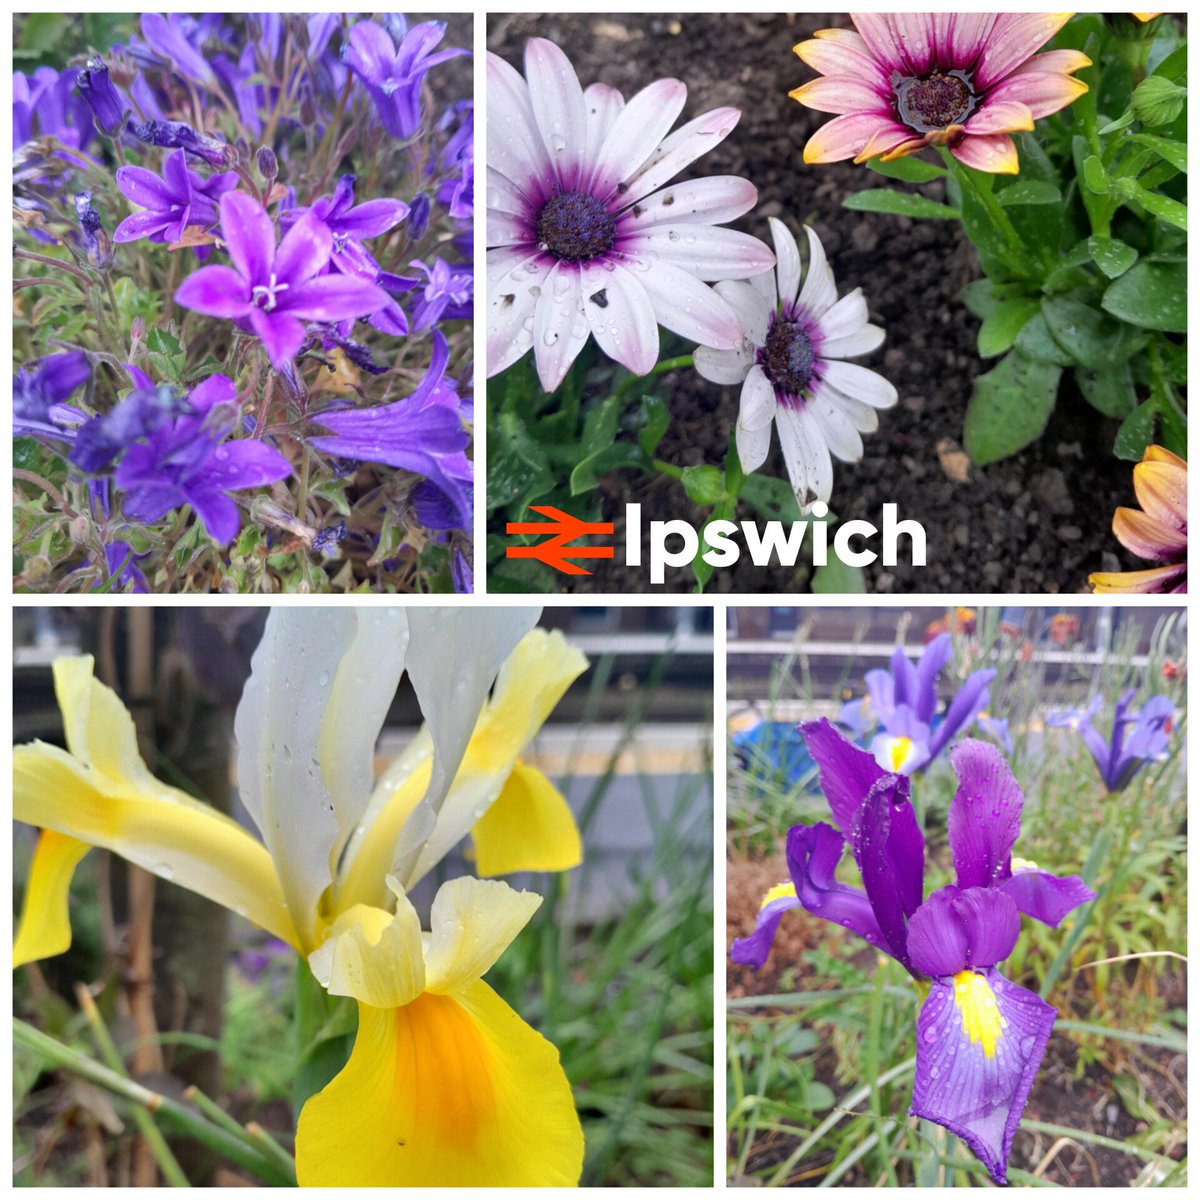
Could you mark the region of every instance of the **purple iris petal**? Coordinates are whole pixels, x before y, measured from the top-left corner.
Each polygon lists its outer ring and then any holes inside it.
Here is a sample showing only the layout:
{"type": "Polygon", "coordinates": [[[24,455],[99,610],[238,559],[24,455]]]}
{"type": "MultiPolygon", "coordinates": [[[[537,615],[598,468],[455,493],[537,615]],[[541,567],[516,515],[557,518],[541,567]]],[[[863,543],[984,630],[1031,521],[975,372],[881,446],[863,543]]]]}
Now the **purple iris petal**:
{"type": "Polygon", "coordinates": [[[911,1113],[942,1125],[967,1143],[998,1184],[1004,1184],[1011,1145],[1043,1055],[1057,1013],[1035,994],[1005,980],[993,967],[963,979],[935,979],[917,1020],[917,1060],[911,1113]]]}
{"type": "Polygon", "coordinates": [[[999,884],[1000,890],[1011,897],[1021,912],[1056,929],[1064,917],[1075,908],[1096,898],[1095,892],[1087,886],[1079,876],[1061,877],[1039,870],[1025,868],[1017,871],[999,884]]]}
{"type": "Polygon", "coordinates": [[[819,823],[812,826],[796,826],[789,830],[787,841],[787,858],[789,870],[800,904],[812,915],[835,922],[850,930],[883,952],[897,957],[866,894],[837,880],[835,872],[845,846],[843,836],[830,825],[819,823]]]}
{"type": "Polygon", "coordinates": [[[1087,709],[1058,711],[1047,714],[1047,725],[1076,729],[1083,738],[1096,763],[1107,790],[1111,793],[1123,791],[1146,762],[1160,759],[1166,755],[1175,712],[1174,705],[1164,696],[1153,696],[1135,717],[1126,715],[1136,690],[1131,688],[1118,700],[1114,710],[1112,738],[1109,742],[1091,723],[1101,704],[1100,696],[1093,697],[1087,709]]]}
{"type": "Polygon", "coordinates": [[[1002,754],[996,747],[976,740],[965,740],[950,750],[950,761],[958,777],[959,785],[950,806],[948,817],[948,834],[959,886],[965,888],[994,886],[1005,869],[1020,830],[1023,794],[1002,754]]]}
{"type": "Polygon", "coordinates": [[[801,906],[800,900],[795,896],[795,886],[782,885],[767,894],[756,917],[756,926],[754,932],[746,938],[735,939],[730,950],[730,958],[737,963],[750,966],[755,970],[761,969],[769,956],[774,937],[781,919],[786,912],[801,906]]]}
{"type": "Polygon", "coordinates": [[[913,967],[922,974],[934,978],[954,975],[963,971],[994,966],[1009,956],[1020,934],[1020,918],[1015,902],[1001,890],[982,887],[962,888],[950,885],[932,894],[911,917],[908,928],[907,949],[913,967]]]}
{"type": "Polygon", "coordinates": [[[915,700],[915,708],[918,718],[926,724],[930,722],[937,707],[937,679],[952,654],[952,639],[948,633],[943,633],[934,638],[925,648],[916,669],[915,700]]]}
{"type": "Polygon", "coordinates": [[[893,702],[895,706],[907,705],[915,707],[918,697],[919,681],[916,668],[907,657],[902,646],[894,650],[891,662],[891,671],[893,682],[893,702]]]}
{"type": "Polygon", "coordinates": [[[857,812],[870,790],[885,774],[872,755],[849,743],[828,719],[802,724],[800,728],[810,753],[818,767],[821,788],[827,799],[837,825],[846,837],[850,835],[857,812]]]}
{"type": "Polygon", "coordinates": [[[997,673],[991,668],[973,672],[956,693],[932,737],[930,745],[930,757],[935,758],[960,730],[967,728],[974,720],[978,714],[987,708],[990,696],[988,686],[997,673]]]}

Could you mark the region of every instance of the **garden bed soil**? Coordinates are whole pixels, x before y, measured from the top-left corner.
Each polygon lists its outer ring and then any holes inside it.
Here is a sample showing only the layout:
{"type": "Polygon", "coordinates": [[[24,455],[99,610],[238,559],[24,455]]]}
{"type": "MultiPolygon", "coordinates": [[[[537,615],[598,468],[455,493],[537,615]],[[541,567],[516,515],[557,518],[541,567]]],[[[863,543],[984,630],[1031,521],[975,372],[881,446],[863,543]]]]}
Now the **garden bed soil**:
{"type": "MultiPolygon", "coordinates": [[[[1079,1070],[1076,1047],[1065,1037],[1052,1037],[1025,1111],[1025,1116],[1123,1142],[1146,1127],[1120,1104],[1111,1073],[1096,1061],[1079,1070]]],[[[1011,1163],[1031,1171],[1048,1158],[1040,1176],[1059,1186],[1130,1186],[1146,1164],[1136,1157],[1103,1146],[1072,1142],[1056,1147],[1056,1138],[1021,1128],[1014,1141],[1011,1163]]],[[[781,921],[769,960],[759,972],[727,961],[727,997],[732,998],[776,994],[786,989],[780,975],[799,966],[801,953],[836,936],[844,953],[843,931],[798,909],[781,921]]],[[[779,855],[759,860],[732,858],[727,861],[727,944],[752,932],[761,898],[767,888],[787,878],[786,858],[779,855]]],[[[761,1172],[786,1160],[801,1140],[779,1133],[759,1138],[747,1165],[748,1177],[739,1183],[754,1184],[761,1172]]],[[[1182,973],[1170,973],[1161,980],[1158,994],[1164,1009],[1186,1008],[1186,984],[1182,973]]],[[[1148,1094],[1146,1098],[1162,1114],[1180,1113],[1180,1097],[1166,1094],[1167,1085],[1161,1073],[1141,1073],[1141,1080],[1163,1089],[1163,1095],[1148,1094]]],[[[826,1048],[815,1058],[815,1077],[841,1095],[847,1088],[834,1077],[835,1054],[826,1048]]],[[[818,1185],[829,1162],[815,1157],[796,1164],[797,1182],[818,1185]]],[[[841,1178],[841,1186],[874,1186],[877,1181],[856,1168],[841,1178]]],[[[1173,1052],[1142,1046],[1139,1053],[1154,1058],[1164,1069],[1173,1052]]],[[[867,968],[874,952],[862,942],[862,950],[851,955],[856,964],[867,968]]],[[[805,986],[820,989],[820,980],[807,980],[805,986]]],[[[1086,1022],[1086,1012],[1071,1014],[1086,1022]]]]}
{"type": "MultiPolygon", "coordinates": [[[[900,392],[899,405],[881,415],[879,432],[864,437],[865,455],[859,464],[835,463],[831,509],[842,519],[866,519],[878,526],[885,501],[924,526],[928,540],[928,566],[866,567],[868,591],[1086,593],[1088,572],[1144,567],[1119,546],[1109,528],[1115,507],[1133,503],[1131,465],[1111,457],[1117,427],[1065,386],[1043,437],[1017,456],[963,474],[962,427],[975,376],[990,367],[976,357],[977,321],[958,300],[963,286],[979,276],[975,253],[956,223],[853,212],[841,206],[846,196],[888,181],[852,162],[805,167],[801,152],[810,135],[830,117],[802,107],[786,93],[814,76],[792,53],[792,46],[816,29],[847,23],[845,14],[550,15],[490,16],[488,47],[517,65],[528,36],[548,37],[565,48],[584,86],[599,79],[630,95],[657,77],[677,76],[690,88],[683,121],[716,106],[735,105],[743,114],[733,134],[694,166],[696,176],[729,173],[747,176],[759,189],[759,205],[735,226],[767,238],[766,217],[781,217],[795,232],[806,221],[820,234],[842,294],[862,286],[873,320],[888,332],[884,347],[862,362],[886,375],[900,392]]],[[[657,456],[677,466],[722,463],[738,408],[738,389],[711,384],[689,370],[664,375],[658,388],[673,417],[657,456]]],[[[614,520],[621,545],[625,504],[641,503],[644,535],[650,520],[681,518],[699,526],[706,517],[674,480],[621,470],[602,480],[604,520],[614,520]]],[[[808,568],[755,567],[745,556],[736,566],[715,571],[708,591],[716,593],[794,592],[808,590],[808,568]]],[[[627,567],[620,558],[596,563],[591,576],[574,577],[565,586],[575,592],[649,591],[645,567],[627,567]]],[[[687,591],[696,585],[690,567],[668,569],[664,591],[687,591]]],[[[777,438],[762,471],[787,478],[777,438]]],[[[735,519],[762,520],[743,502],[735,519]]],[[[922,190],[940,199],[940,182],[922,190]]]]}

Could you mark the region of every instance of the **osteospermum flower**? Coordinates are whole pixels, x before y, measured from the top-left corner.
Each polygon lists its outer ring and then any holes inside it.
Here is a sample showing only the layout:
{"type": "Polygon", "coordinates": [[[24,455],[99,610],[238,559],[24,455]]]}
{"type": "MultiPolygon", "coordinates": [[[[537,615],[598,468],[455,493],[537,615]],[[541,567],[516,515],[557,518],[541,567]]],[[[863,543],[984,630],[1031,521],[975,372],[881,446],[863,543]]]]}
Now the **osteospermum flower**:
{"type": "Polygon", "coordinates": [[[795,46],[795,53],[822,76],[790,92],[791,97],[816,110],[839,114],[811,137],[804,150],[804,162],[894,160],[929,145],[944,146],[961,162],[984,172],[1014,174],[1019,170],[1016,147],[1009,135],[1034,129],[1034,122],[1067,106],[1088,89],[1071,74],[1090,65],[1090,58],[1075,49],[1035,54],[1070,18],[1072,14],[896,13],[850,15],[857,31],[827,28],[795,46]]]}
{"type": "Polygon", "coordinates": [[[579,1181],[584,1138],[557,1051],[482,980],[540,904],[540,897],[495,880],[456,878],[441,884],[425,931],[408,895],[455,844],[470,835],[480,874],[569,869],[581,861],[580,837],[564,797],[520,755],[587,661],[559,633],[533,629],[537,609],[288,609],[272,611],[236,715],[238,794],[260,835],[153,776],[140,758],[133,720],[116,695],[94,678],[91,656],[59,658],[53,667],[68,749],[37,742],[14,748],[13,816],[41,831],[14,950],[14,966],[62,953],[71,945],[69,890],[75,867],[94,845],[237,912],[298,952],[328,993],[356,1000],[359,1024],[351,1056],[330,1081],[303,1104],[296,1132],[296,1171],[300,1186],[567,1186],[579,1181]],[[399,683],[406,673],[427,722],[394,764],[375,780],[374,749],[399,683]]]}
{"type": "Polygon", "coordinates": [[[733,348],[718,351],[701,345],[694,354],[695,369],[705,378],[721,384],[743,383],[735,438],[742,467],[748,474],[762,465],[770,448],[772,422],[777,425],[788,475],[802,511],[830,498],[832,487],[832,456],[852,463],[862,456],[862,435],[878,428],[877,410],[896,404],[897,390],[876,372],[840,360],[877,350],[884,338],[883,330],[868,323],[867,305],[859,288],[840,299],[819,237],[808,226],[809,262],[802,288],[799,247],[781,220],[770,218],[778,269],[747,282],[719,282],[715,291],[737,312],[744,335],[733,348]]]}
{"type": "Polygon", "coordinates": [[[1095,593],[1187,593],[1187,462],[1165,449],[1151,444],[1133,470],[1134,489],[1142,511],[1123,507],[1116,509],[1112,524],[1113,533],[1124,546],[1137,556],[1165,564],[1142,571],[1090,574],[1089,581],[1095,593]]]}
{"type": "Polygon", "coordinates": [[[547,392],[556,389],[590,335],[609,357],[636,374],[646,374],[658,359],[658,324],[705,346],[731,350],[741,343],[741,330],[736,311],[707,282],[746,278],[767,271],[775,261],[766,246],[753,237],[719,227],[750,210],[758,199],[755,187],[745,179],[723,175],[667,186],[686,167],[729,135],[741,115],[737,109],[720,107],[669,133],[686,100],[686,85],[672,78],[650,83],[627,103],[618,91],[600,83],[583,90],[567,57],[550,41],[531,38],[525,52],[525,78],[496,55],[488,55],[488,375],[496,375],[533,348],[539,379],[547,392]]]}

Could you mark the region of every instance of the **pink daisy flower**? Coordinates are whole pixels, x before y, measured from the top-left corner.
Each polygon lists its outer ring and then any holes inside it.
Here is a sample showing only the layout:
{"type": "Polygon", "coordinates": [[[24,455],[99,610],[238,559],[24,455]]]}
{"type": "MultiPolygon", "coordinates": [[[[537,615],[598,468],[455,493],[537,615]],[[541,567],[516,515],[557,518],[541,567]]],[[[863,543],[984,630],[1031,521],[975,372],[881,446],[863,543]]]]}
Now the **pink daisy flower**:
{"type": "Polygon", "coordinates": [[[730,134],[741,115],[734,107],[707,112],[670,133],[686,102],[686,85],[671,78],[651,83],[626,102],[619,91],[599,83],[584,90],[563,50],[545,39],[530,39],[525,50],[525,78],[496,55],[488,54],[487,272],[489,289],[487,375],[495,376],[533,348],[539,379],[546,392],[556,389],[591,335],[606,355],[637,375],[648,373],[659,357],[659,324],[704,346],[729,349],[740,345],[742,333],[735,310],[708,285],[709,281],[747,278],[769,270],[775,261],[767,246],[751,236],[719,227],[749,211],[757,201],[756,187],[741,177],[719,176],[673,184],[669,181],[730,134]]]}
{"type": "Polygon", "coordinates": [[[832,457],[849,462],[859,461],[863,452],[862,435],[878,429],[878,410],[893,406],[898,398],[895,387],[874,371],[842,360],[874,352],[884,342],[884,330],[869,323],[867,305],[860,288],[840,298],[819,237],[807,226],[808,267],[801,287],[801,260],[798,245],[782,221],[770,218],[778,269],[745,282],[719,282],[717,292],[737,310],[745,338],[736,350],[722,351],[699,347],[694,354],[694,366],[701,376],[717,384],[742,384],[735,440],[743,471],[757,471],[768,455],[773,425],[777,427],[789,480],[803,512],[830,498],[833,480],[832,457]]]}
{"type": "Polygon", "coordinates": [[[1092,62],[1076,49],[1034,53],[1060,30],[1073,14],[898,13],[850,15],[856,30],[824,29],[794,48],[797,55],[822,76],[790,92],[791,97],[816,110],[839,114],[810,137],[804,151],[804,162],[894,160],[930,145],[943,147],[968,166],[990,173],[1015,174],[1019,169],[1016,146],[1009,135],[1034,129],[1034,122],[1069,105],[1088,89],[1071,74],[1092,62]]]}

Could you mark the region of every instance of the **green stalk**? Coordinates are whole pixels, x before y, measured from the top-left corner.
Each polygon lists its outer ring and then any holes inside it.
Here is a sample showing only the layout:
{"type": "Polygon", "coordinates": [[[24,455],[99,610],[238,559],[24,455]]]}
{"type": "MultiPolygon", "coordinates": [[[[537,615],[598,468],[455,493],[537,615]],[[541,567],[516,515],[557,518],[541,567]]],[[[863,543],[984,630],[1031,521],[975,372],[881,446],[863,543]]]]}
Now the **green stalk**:
{"type": "Polygon", "coordinates": [[[260,1146],[245,1132],[238,1136],[211,1123],[199,1113],[170,1098],[155,1092],[114,1071],[19,1019],[14,1019],[14,1042],[38,1055],[49,1064],[67,1070],[154,1115],[180,1133],[189,1136],[272,1186],[296,1186],[294,1173],[285,1173],[276,1163],[265,1157],[260,1146]]]}
{"type": "Polygon", "coordinates": [[[864,1055],[864,1071],[867,1077],[876,1080],[870,1091],[870,1105],[879,1151],[879,1159],[890,1186],[899,1187],[892,1159],[891,1148],[885,1135],[886,1127],[883,1109],[883,1099],[878,1086],[878,1079],[883,1002],[883,981],[884,969],[877,966],[869,1016],[868,1030],[864,1055]]]}
{"type": "Polygon", "coordinates": [[[942,146],[941,152],[947,167],[963,187],[970,191],[985,210],[993,225],[1005,241],[1017,264],[1027,257],[1028,252],[1011,221],[990,188],[983,188],[975,176],[975,171],[960,163],[942,146]]]}
{"type": "Polygon", "coordinates": [[[631,375],[622,381],[614,390],[613,395],[619,397],[623,397],[651,379],[671,371],[690,368],[694,363],[691,354],[658,361],[647,375],[631,375]]]}

